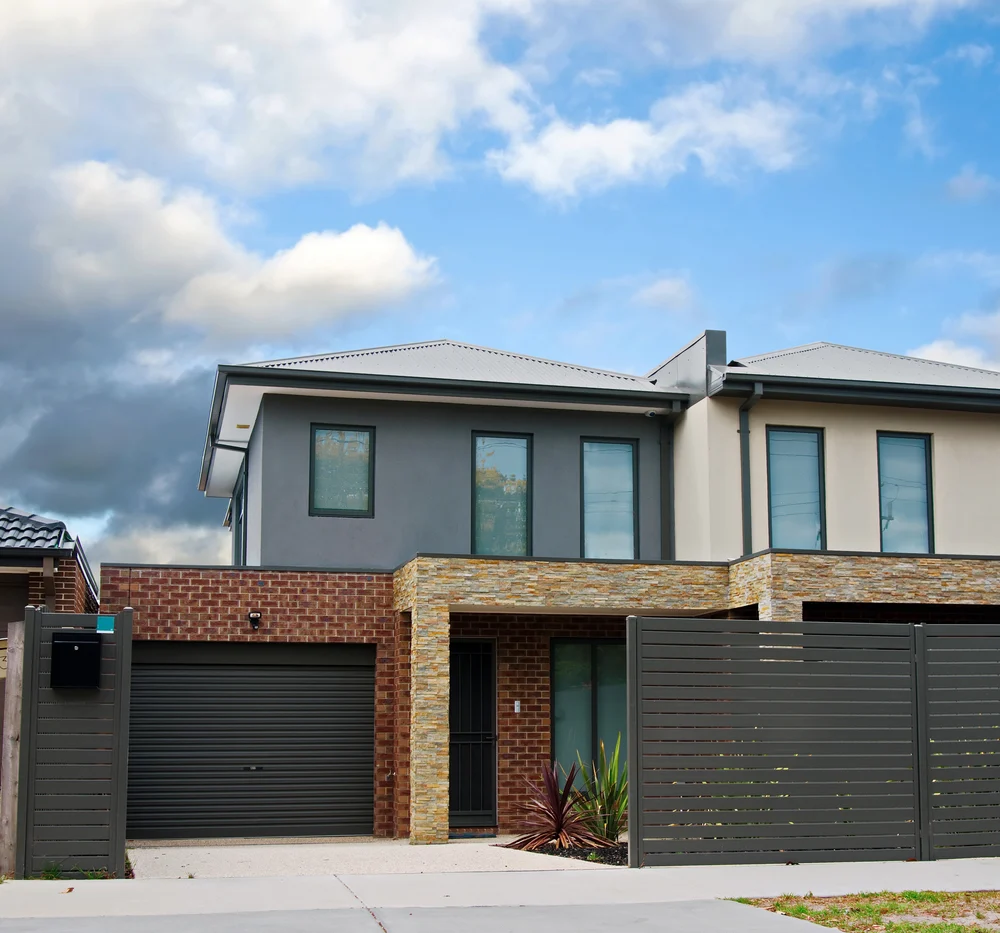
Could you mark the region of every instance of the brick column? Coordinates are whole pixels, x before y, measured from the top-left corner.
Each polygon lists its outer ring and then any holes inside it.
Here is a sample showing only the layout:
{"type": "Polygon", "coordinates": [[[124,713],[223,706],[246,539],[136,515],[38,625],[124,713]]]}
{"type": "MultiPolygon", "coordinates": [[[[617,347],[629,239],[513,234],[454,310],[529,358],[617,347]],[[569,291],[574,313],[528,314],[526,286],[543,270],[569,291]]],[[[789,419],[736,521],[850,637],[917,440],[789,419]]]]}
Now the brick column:
{"type": "Polygon", "coordinates": [[[410,744],[410,842],[416,844],[448,842],[449,826],[449,706],[450,684],[450,620],[447,606],[415,605],[412,610],[410,744]]]}

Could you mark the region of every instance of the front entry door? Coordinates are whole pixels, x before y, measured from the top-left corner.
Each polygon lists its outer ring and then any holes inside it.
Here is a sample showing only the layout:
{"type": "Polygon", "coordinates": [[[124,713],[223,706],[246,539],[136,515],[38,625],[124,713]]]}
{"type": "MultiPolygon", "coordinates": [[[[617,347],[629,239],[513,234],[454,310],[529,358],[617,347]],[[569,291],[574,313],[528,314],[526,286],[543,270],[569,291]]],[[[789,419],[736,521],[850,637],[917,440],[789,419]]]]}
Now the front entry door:
{"type": "Polygon", "coordinates": [[[450,826],[455,829],[496,826],[496,697],[494,643],[486,641],[456,641],[451,642],[450,709],[450,826]]]}

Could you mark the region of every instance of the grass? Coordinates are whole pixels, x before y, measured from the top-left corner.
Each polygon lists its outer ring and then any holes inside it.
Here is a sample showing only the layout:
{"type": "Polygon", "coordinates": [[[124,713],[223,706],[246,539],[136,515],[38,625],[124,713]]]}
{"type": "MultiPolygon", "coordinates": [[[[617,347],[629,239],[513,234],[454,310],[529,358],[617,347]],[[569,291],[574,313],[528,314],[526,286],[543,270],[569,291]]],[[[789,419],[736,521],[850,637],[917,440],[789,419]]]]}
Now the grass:
{"type": "Polygon", "coordinates": [[[774,898],[738,898],[738,902],[758,907],[848,933],[997,933],[1000,929],[1000,891],[961,892],[907,891],[900,893],[859,894],[839,897],[785,896],[774,898]]]}

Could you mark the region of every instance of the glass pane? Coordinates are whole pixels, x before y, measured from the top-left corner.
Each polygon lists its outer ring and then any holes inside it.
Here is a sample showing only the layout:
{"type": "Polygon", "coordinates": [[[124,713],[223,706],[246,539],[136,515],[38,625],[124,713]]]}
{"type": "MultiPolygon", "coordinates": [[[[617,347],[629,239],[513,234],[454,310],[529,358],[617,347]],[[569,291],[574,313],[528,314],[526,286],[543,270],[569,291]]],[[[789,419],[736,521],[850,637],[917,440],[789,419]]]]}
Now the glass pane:
{"type": "Polygon", "coordinates": [[[317,509],[345,511],[368,512],[370,504],[369,467],[371,452],[371,431],[316,428],[314,432],[314,469],[312,499],[313,507],[317,509]]]}
{"type": "MultiPolygon", "coordinates": [[[[612,755],[619,735],[621,736],[620,767],[627,759],[627,731],[626,650],[624,644],[597,644],[596,648],[597,682],[597,742],[603,742],[608,756],[612,755]]],[[[595,756],[600,749],[594,749],[595,756]]]]}
{"type": "Polygon", "coordinates": [[[591,644],[584,644],[553,642],[553,743],[555,760],[563,773],[576,763],[578,751],[584,762],[591,761],[592,752],[592,679],[591,644]]]}
{"type": "Polygon", "coordinates": [[[628,443],[585,442],[583,446],[583,495],[584,557],[599,559],[635,559],[635,537],[633,445],[628,443]]]}
{"type": "Polygon", "coordinates": [[[882,535],[882,551],[889,552],[927,553],[930,549],[927,455],[927,439],[922,437],[879,436],[880,512],[882,535]]]}
{"type": "Polygon", "coordinates": [[[771,547],[779,548],[818,549],[822,544],[820,470],[820,439],[819,432],[768,430],[771,547]]]}
{"type": "Polygon", "coordinates": [[[528,552],[528,439],[507,437],[475,437],[475,530],[474,553],[479,554],[525,556],[528,552]]]}

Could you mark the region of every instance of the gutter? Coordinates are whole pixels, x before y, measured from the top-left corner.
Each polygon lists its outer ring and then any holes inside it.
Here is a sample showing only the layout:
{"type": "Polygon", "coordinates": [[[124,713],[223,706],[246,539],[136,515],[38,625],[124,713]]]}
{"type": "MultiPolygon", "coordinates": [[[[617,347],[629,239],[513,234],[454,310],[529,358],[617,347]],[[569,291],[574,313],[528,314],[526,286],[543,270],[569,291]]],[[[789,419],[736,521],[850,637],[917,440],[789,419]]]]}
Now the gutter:
{"type": "Polygon", "coordinates": [[[748,390],[758,385],[766,386],[768,399],[840,403],[869,404],[908,407],[918,407],[991,412],[1000,412],[1000,389],[953,386],[931,386],[908,383],[884,382],[767,375],[729,371],[722,374],[722,383],[712,394],[716,396],[745,397],[748,390]]]}
{"type": "Polygon", "coordinates": [[[739,411],[740,460],[741,482],[742,532],[742,545],[743,557],[752,553],[752,514],[751,491],[750,433],[749,412],[763,396],[763,383],[755,382],[751,393],[740,406],[739,411]]]}

